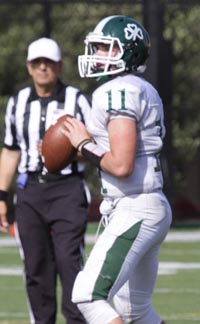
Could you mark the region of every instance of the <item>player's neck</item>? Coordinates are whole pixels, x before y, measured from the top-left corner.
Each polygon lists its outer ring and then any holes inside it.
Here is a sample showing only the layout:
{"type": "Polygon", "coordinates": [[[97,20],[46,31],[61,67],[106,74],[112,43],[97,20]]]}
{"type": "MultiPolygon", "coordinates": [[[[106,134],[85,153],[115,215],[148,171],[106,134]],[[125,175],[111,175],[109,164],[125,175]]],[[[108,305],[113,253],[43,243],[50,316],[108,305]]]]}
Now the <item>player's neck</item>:
{"type": "Polygon", "coordinates": [[[55,92],[56,86],[55,84],[41,85],[36,85],[35,83],[35,86],[36,92],[39,97],[51,97],[55,92]]]}

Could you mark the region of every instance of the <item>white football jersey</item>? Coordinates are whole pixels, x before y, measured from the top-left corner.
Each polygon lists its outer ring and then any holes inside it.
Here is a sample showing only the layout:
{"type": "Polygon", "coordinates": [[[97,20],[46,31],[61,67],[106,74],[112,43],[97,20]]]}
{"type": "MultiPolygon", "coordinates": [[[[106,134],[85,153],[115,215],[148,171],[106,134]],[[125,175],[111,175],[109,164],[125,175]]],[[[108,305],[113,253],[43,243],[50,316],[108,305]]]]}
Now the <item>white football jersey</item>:
{"type": "Polygon", "coordinates": [[[122,179],[100,171],[100,176],[102,183],[102,192],[103,196],[120,197],[127,195],[151,192],[162,189],[163,183],[163,179],[159,159],[159,154],[163,145],[163,138],[165,134],[163,107],[162,102],[158,93],[152,85],[142,78],[131,74],[123,74],[104,84],[97,88],[93,93],[91,119],[88,129],[98,145],[104,151],[110,151],[109,139],[107,127],[109,120],[117,118],[126,118],[135,120],[137,124],[137,145],[134,172],[128,178],[122,179]]]}

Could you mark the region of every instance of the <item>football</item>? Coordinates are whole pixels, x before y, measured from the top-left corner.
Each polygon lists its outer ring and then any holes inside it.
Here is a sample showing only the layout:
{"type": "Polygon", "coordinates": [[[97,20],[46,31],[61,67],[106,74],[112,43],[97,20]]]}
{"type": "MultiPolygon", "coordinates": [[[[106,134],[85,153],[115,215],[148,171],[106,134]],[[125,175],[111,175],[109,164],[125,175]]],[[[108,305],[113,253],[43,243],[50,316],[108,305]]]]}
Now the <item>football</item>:
{"type": "Polygon", "coordinates": [[[70,164],[75,157],[76,153],[76,149],[72,145],[68,138],[62,133],[63,124],[66,118],[73,118],[69,115],[64,115],[59,118],[56,123],[50,126],[45,133],[42,144],[42,155],[44,164],[48,171],[48,172],[53,173],[57,172],[64,168],[69,164],[70,164]]]}

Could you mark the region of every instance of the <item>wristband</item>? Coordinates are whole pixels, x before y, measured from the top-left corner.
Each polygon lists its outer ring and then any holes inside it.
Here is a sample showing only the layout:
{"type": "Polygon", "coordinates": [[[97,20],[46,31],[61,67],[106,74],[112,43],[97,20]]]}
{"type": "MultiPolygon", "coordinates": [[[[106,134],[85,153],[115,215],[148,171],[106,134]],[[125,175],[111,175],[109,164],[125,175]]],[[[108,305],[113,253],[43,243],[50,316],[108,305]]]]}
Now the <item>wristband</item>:
{"type": "Polygon", "coordinates": [[[92,139],[90,138],[86,138],[80,142],[77,146],[76,149],[79,150],[80,146],[84,144],[86,144],[92,141],[92,139]]]}
{"type": "Polygon", "coordinates": [[[8,193],[7,191],[1,190],[0,191],[0,201],[7,201],[8,193]]]}
{"type": "Polygon", "coordinates": [[[101,160],[103,157],[105,153],[98,145],[90,141],[89,141],[82,145],[81,151],[82,155],[86,157],[93,165],[100,169],[101,169],[100,164],[101,160]]]}

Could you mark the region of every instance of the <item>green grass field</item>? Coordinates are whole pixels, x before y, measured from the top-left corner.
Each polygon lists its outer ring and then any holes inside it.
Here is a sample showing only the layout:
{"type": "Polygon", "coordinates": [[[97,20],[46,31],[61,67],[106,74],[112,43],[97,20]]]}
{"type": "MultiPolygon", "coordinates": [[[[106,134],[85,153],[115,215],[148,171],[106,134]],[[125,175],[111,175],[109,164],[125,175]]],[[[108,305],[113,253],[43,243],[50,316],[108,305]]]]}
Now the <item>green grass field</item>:
{"type": "MultiPolygon", "coordinates": [[[[183,324],[200,323],[200,247],[200,230],[199,237],[195,240],[196,229],[184,231],[179,228],[178,233],[183,239],[187,233],[194,233],[188,241],[176,240],[166,240],[161,249],[160,260],[159,273],[153,298],[153,303],[156,309],[161,315],[166,320],[167,324],[183,324]]],[[[1,240],[8,237],[0,233],[0,324],[29,324],[28,312],[27,310],[25,290],[22,277],[22,264],[19,256],[18,249],[14,246],[2,246],[1,240]]],[[[58,312],[57,324],[64,324],[64,320],[60,311],[58,312]]],[[[88,232],[95,231],[95,226],[89,226],[88,232]]],[[[91,246],[87,244],[87,249],[86,253],[89,253],[91,246]]],[[[58,284],[58,300],[60,296],[60,287],[58,284]]],[[[175,229],[169,232],[176,233],[175,229]]]]}

